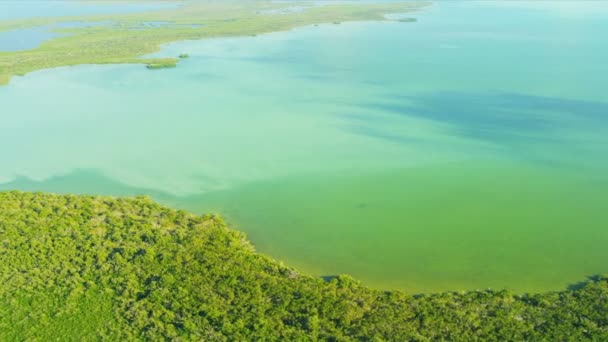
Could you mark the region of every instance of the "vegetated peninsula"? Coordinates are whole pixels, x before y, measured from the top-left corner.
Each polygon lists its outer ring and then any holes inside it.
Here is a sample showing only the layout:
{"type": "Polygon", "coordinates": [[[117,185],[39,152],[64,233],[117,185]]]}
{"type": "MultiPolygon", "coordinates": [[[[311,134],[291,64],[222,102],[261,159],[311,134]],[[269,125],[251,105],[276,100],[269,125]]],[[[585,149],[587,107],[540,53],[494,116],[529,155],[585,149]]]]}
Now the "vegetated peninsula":
{"type": "Polygon", "coordinates": [[[174,62],[167,62],[163,63],[151,63],[146,65],[147,68],[150,69],[160,69],[173,68],[177,66],[178,65],[174,62]]]}
{"type": "Polygon", "coordinates": [[[82,64],[140,63],[155,66],[176,64],[180,58],[146,58],[141,56],[158,51],[162,44],[183,40],[193,40],[214,37],[246,36],[290,29],[301,26],[324,23],[372,20],[389,20],[384,16],[388,13],[405,13],[415,11],[430,4],[426,2],[364,3],[339,3],[317,6],[309,2],[298,2],[280,3],[269,1],[221,1],[201,0],[199,1],[177,1],[181,6],[174,8],[134,14],[121,14],[72,17],[44,18],[0,21],[0,32],[14,29],[48,25],[64,22],[107,22],[112,24],[58,29],[53,30],[66,35],[46,42],[36,49],[22,51],[0,52],[0,85],[7,84],[12,76],[25,74],[41,69],[82,64]],[[151,27],[141,27],[150,22],[160,22],[165,24],[151,27]],[[295,6],[303,9],[298,11],[288,11],[295,6]]]}
{"type": "Polygon", "coordinates": [[[0,195],[0,340],[95,340],[264,341],[302,341],[317,340],[342,341],[608,341],[608,279],[599,277],[574,289],[561,292],[530,295],[516,295],[507,291],[480,291],[413,296],[402,293],[368,289],[346,275],[323,279],[308,276],[257,253],[242,233],[231,230],[216,216],[199,216],[163,207],[146,198],[123,199],[119,198],[5,192],[0,195]]]}

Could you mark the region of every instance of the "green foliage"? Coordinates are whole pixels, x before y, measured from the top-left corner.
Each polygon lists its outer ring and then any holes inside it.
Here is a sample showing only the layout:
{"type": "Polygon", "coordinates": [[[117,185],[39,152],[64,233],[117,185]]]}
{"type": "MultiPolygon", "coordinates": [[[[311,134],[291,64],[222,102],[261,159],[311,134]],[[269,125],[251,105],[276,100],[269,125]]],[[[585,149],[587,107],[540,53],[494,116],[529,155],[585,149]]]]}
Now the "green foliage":
{"type": "Polygon", "coordinates": [[[183,53],[178,56],[181,60],[182,59],[189,58],[190,57],[189,54],[185,53],[183,53]]]}
{"type": "Polygon", "coordinates": [[[0,194],[0,340],[51,340],[74,341],[99,339],[120,340],[239,341],[304,341],[317,340],[340,341],[586,341],[608,340],[608,278],[597,279],[571,291],[531,295],[517,295],[507,292],[478,291],[465,293],[446,293],[418,296],[367,289],[349,276],[338,276],[328,281],[307,276],[256,253],[243,234],[229,229],[217,216],[199,216],[163,207],[146,198],[124,199],[8,192],[0,194]]]}
{"type": "Polygon", "coordinates": [[[168,63],[155,63],[147,64],[146,68],[147,67],[149,69],[157,69],[174,68],[177,66],[176,63],[166,62],[168,63]]]}

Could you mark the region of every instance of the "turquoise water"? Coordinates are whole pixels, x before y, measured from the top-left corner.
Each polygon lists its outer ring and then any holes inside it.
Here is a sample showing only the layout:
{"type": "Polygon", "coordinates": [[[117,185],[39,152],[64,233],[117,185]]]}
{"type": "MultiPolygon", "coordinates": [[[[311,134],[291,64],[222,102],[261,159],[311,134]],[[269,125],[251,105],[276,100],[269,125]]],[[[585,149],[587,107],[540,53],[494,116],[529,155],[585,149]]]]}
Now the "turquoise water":
{"type": "MultiPolygon", "coordinates": [[[[117,24],[111,21],[92,21],[88,22],[84,21],[61,21],[49,25],[9,30],[0,32],[0,52],[7,51],[11,52],[14,51],[31,50],[37,48],[43,43],[55,38],[69,36],[71,33],[59,33],[57,30],[66,29],[100,27],[115,27],[117,24]]],[[[147,21],[149,22],[132,23],[130,29],[135,30],[140,30],[170,27],[184,27],[197,28],[203,26],[199,24],[177,24],[166,21],[147,21]]]]}
{"type": "Polygon", "coordinates": [[[2,0],[0,3],[0,20],[23,19],[42,17],[80,16],[85,15],[114,14],[138,12],[177,7],[177,4],[157,2],[139,3],[124,1],[97,1],[87,3],[83,1],[72,1],[50,0],[37,1],[23,0],[14,1],[10,0],[2,0]]]}
{"type": "Polygon", "coordinates": [[[33,28],[18,29],[0,32],[0,52],[5,51],[16,51],[34,49],[44,42],[53,38],[61,37],[63,35],[50,31],[48,27],[31,27],[33,28]]]}
{"type": "Polygon", "coordinates": [[[26,28],[16,29],[0,32],[0,52],[5,51],[17,51],[34,49],[38,47],[46,41],[56,38],[69,35],[68,34],[55,32],[54,29],[85,28],[90,27],[105,26],[113,24],[109,21],[93,22],[71,21],[61,22],[52,25],[38,26],[26,28]]]}
{"type": "MultiPolygon", "coordinates": [[[[29,19],[45,17],[56,17],[130,13],[175,8],[178,4],[156,2],[140,3],[108,1],[99,1],[91,3],[80,1],[59,1],[55,0],[39,1],[22,0],[18,1],[1,0],[0,5],[0,20],[8,20],[29,19]]],[[[52,31],[53,29],[60,28],[90,27],[110,24],[110,22],[101,22],[89,23],[73,21],[69,21],[49,25],[15,29],[0,32],[0,52],[28,50],[36,48],[46,41],[66,35],[52,31]]]]}
{"type": "Polygon", "coordinates": [[[451,289],[506,288],[522,291],[561,289],[594,274],[607,272],[608,217],[606,213],[608,132],[607,66],[608,49],[601,33],[608,33],[608,14],[598,2],[545,4],[465,1],[437,3],[417,16],[418,23],[354,23],[303,28],[260,36],[175,43],[167,46],[157,56],[191,55],[175,69],[152,71],[138,65],[83,66],[45,70],[14,79],[8,87],[1,87],[0,188],[123,195],[147,194],[164,203],[197,212],[220,212],[231,225],[246,232],[259,250],[317,276],[348,273],[373,286],[423,292],[451,289]]]}

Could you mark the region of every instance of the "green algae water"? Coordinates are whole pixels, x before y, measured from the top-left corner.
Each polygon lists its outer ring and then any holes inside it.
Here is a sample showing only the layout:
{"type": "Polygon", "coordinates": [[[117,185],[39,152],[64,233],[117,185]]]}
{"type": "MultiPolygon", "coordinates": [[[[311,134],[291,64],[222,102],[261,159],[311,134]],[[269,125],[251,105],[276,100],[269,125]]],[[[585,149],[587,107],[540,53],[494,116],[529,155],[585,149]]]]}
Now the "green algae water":
{"type": "Polygon", "coordinates": [[[165,47],[157,56],[191,55],[174,69],[150,71],[141,66],[83,66],[46,70],[15,78],[9,86],[1,87],[0,189],[119,195],[146,194],[165,204],[201,213],[221,213],[233,227],[246,232],[259,251],[317,276],[348,273],[373,287],[421,292],[506,287],[520,292],[562,289],[595,274],[608,272],[608,116],[608,47],[603,38],[608,32],[608,8],[600,2],[504,2],[444,1],[416,14],[417,22],[348,23],[304,28],[261,36],[175,43],[165,47]]]}

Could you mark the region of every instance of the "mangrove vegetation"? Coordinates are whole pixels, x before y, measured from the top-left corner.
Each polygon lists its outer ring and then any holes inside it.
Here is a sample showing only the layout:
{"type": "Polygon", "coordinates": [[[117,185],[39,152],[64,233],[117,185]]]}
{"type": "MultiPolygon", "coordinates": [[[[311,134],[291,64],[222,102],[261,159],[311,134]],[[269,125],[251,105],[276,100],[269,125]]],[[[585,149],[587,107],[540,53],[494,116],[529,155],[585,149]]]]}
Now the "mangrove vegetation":
{"type": "Polygon", "coordinates": [[[319,278],[306,275],[257,253],[244,235],[227,227],[221,218],[212,215],[200,216],[160,206],[147,198],[116,198],[13,192],[0,192],[0,341],[49,340],[73,341],[105,339],[117,340],[235,341],[608,341],[608,279],[599,277],[562,292],[520,295],[505,291],[450,292],[427,295],[417,295],[369,289],[347,275],[319,278]]]}

